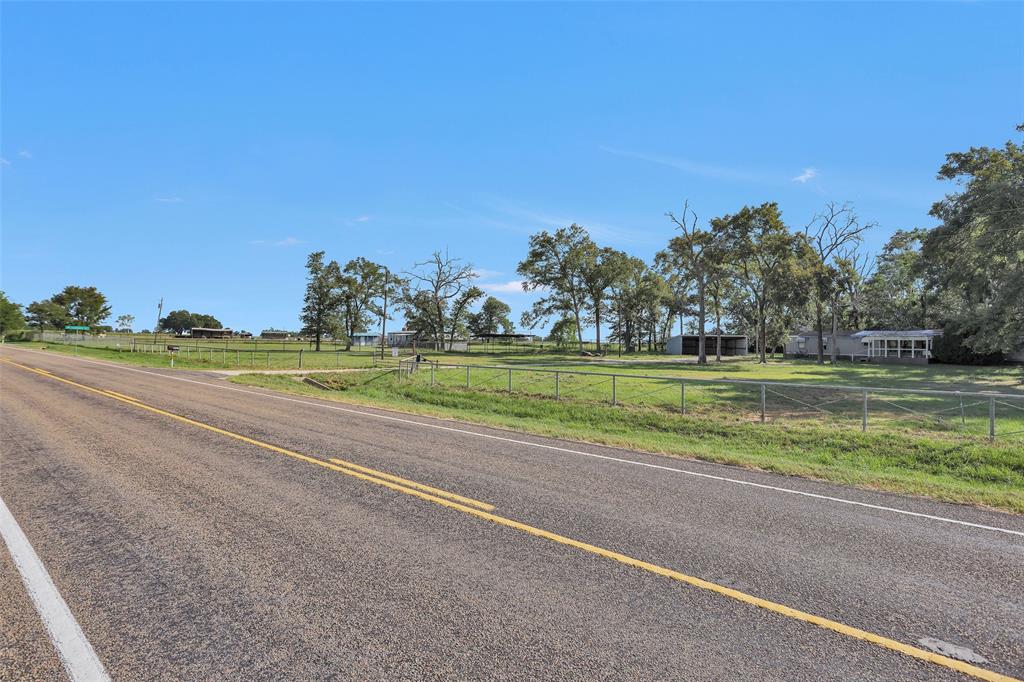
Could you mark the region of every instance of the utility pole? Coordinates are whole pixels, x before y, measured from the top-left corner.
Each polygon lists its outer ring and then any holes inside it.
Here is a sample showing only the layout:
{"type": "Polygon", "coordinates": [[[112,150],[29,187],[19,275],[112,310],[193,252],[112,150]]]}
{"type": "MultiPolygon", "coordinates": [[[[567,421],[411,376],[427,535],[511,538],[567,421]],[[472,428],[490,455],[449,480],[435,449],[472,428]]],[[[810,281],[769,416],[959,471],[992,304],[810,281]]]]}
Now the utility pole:
{"type": "Polygon", "coordinates": [[[384,353],[387,312],[387,299],[389,279],[389,271],[387,267],[385,267],[383,294],[383,304],[381,322],[381,359],[384,359],[385,351],[384,353]]]}
{"type": "Polygon", "coordinates": [[[160,320],[162,317],[163,299],[162,296],[158,304],[158,310],[157,321],[154,327],[154,345],[157,341],[157,336],[159,329],[160,324],[160,320]]]}

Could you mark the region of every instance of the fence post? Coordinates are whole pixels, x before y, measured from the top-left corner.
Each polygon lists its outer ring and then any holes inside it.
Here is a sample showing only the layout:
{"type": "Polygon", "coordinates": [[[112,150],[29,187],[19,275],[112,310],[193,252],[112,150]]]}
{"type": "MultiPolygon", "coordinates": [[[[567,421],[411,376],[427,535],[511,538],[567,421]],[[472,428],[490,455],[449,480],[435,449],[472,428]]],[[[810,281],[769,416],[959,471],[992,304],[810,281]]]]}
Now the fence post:
{"type": "Polygon", "coordinates": [[[965,414],[963,402],[963,397],[958,390],[957,393],[959,399],[959,403],[961,419],[961,424],[964,425],[965,423],[965,414]]]}
{"type": "Polygon", "coordinates": [[[995,418],[996,410],[994,397],[990,397],[989,406],[989,441],[994,443],[995,437],[995,418]]]}
{"type": "Polygon", "coordinates": [[[680,397],[680,404],[681,414],[685,415],[685,395],[686,397],[685,388],[685,382],[681,380],[680,385],[681,390],[680,397]]]}
{"type": "Polygon", "coordinates": [[[555,399],[558,400],[560,399],[560,374],[557,370],[555,373],[555,399]]]}
{"type": "Polygon", "coordinates": [[[614,407],[617,403],[617,388],[616,375],[612,374],[612,404],[614,407]]]}
{"type": "Polygon", "coordinates": [[[868,394],[866,389],[862,389],[862,401],[863,405],[862,410],[862,432],[866,432],[868,420],[868,394]]]}
{"type": "Polygon", "coordinates": [[[298,368],[301,369],[302,365],[302,359],[303,349],[300,348],[298,352],[298,368]]]}
{"type": "Polygon", "coordinates": [[[466,365],[466,388],[470,388],[470,366],[466,365]]]}
{"type": "Polygon", "coordinates": [[[432,362],[430,366],[431,373],[430,384],[432,388],[435,384],[435,366],[432,362]]]}
{"type": "Polygon", "coordinates": [[[266,366],[268,370],[270,367],[270,353],[268,350],[266,353],[266,366]]]}
{"type": "Polygon", "coordinates": [[[760,420],[763,424],[766,420],[766,385],[762,383],[760,387],[760,395],[761,403],[760,420]]]}
{"type": "Polygon", "coordinates": [[[239,351],[240,350],[236,349],[236,366],[238,366],[240,364],[239,359],[239,351]]]}
{"type": "Polygon", "coordinates": [[[250,367],[254,367],[254,359],[255,351],[253,350],[251,351],[250,352],[250,367]]]}
{"type": "Polygon", "coordinates": [[[512,368],[508,369],[508,393],[512,393],[512,368]]]}

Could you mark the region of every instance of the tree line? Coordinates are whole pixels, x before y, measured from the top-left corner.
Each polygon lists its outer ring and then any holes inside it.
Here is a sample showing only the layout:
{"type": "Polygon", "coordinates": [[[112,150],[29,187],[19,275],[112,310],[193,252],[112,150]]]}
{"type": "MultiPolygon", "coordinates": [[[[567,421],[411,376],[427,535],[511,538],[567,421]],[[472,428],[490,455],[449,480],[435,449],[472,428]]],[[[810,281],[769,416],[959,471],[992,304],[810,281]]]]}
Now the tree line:
{"type": "Polygon", "coordinates": [[[373,322],[380,321],[381,334],[386,333],[386,322],[400,313],[404,316],[406,329],[417,333],[417,337],[437,350],[451,349],[456,341],[468,335],[511,333],[514,327],[509,317],[512,308],[494,297],[486,297],[484,291],[472,284],[477,274],[470,265],[439,251],[426,260],[415,264],[410,270],[394,273],[384,266],[361,257],[351,260],[343,268],[336,261],[324,262],[325,252],[319,251],[309,255],[306,266],[307,285],[300,319],[303,325],[302,333],[312,337],[318,351],[323,337],[345,339],[347,349],[352,347],[354,334],[367,332],[373,322]],[[476,312],[471,309],[482,300],[482,304],[476,312]]]}
{"type": "MultiPolygon", "coordinates": [[[[1020,348],[1024,338],[1024,145],[1010,140],[1001,147],[977,147],[948,154],[937,175],[957,187],[930,208],[937,227],[897,230],[872,260],[863,251],[863,235],[876,225],[861,219],[850,203],[828,202],[799,229],[788,226],[775,202],[741,207],[737,212],[701,220],[689,202],[665,215],[675,232],[651,262],[597,243],[580,224],[531,234],[526,255],[516,268],[525,289],[539,296],[519,320],[527,329],[550,323],[550,340],[584,349],[584,334],[592,329],[598,351],[611,340],[627,351],[661,348],[676,326],[698,336],[698,362],[721,358],[722,334],[743,334],[752,339],[761,362],[795,330],[810,328],[819,335],[817,362],[824,362],[822,337],[842,329],[943,328],[941,347],[951,361],[993,360],[1020,348]]],[[[353,336],[401,315],[422,344],[449,351],[460,338],[513,331],[510,306],[476,287],[477,274],[469,263],[440,250],[401,273],[359,256],[342,266],[318,250],[307,258],[307,285],[301,313],[302,333],[314,338],[318,349],[323,338],[345,339],[350,349],[353,336]]],[[[83,324],[97,329],[112,311],[106,297],[94,287],[71,285],[50,297],[22,307],[0,293],[0,337],[29,326],[41,329],[83,324]]],[[[193,327],[222,327],[215,317],[178,309],[158,321],[161,329],[181,333],[193,327]]],[[[132,329],[133,316],[117,317],[117,329],[132,329]]],[[[828,352],[835,361],[838,344],[831,343],[828,352]]]]}
{"type": "MultiPolygon", "coordinates": [[[[0,332],[4,337],[33,328],[40,331],[47,329],[63,330],[67,326],[87,326],[93,331],[118,331],[131,332],[136,318],[129,314],[119,315],[112,326],[103,324],[111,315],[111,307],[106,296],[94,286],[69,285],[49,298],[33,302],[24,307],[11,301],[0,291],[0,332]]],[[[190,312],[184,309],[171,312],[158,320],[157,330],[181,334],[195,327],[222,328],[221,322],[211,315],[190,312]]]]}
{"type": "MultiPolygon", "coordinates": [[[[933,205],[929,213],[939,226],[896,231],[873,260],[863,252],[864,235],[877,224],[862,220],[851,203],[829,202],[798,229],[786,224],[776,202],[766,202],[702,221],[689,203],[665,216],[676,232],[650,262],[598,243],[578,224],[530,235],[527,254],[517,267],[524,289],[540,295],[520,320],[528,329],[552,322],[550,339],[584,348],[584,334],[591,329],[600,353],[603,330],[626,351],[659,348],[671,334],[676,321],[698,337],[698,363],[706,363],[711,352],[720,360],[723,334],[744,334],[752,339],[761,363],[797,329],[813,329],[819,337],[817,362],[825,362],[823,336],[845,329],[943,328],[950,344],[969,354],[992,358],[1018,348],[1024,338],[1024,164],[1021,145],[1009,140],[1003,148],[980,147],[949,154],[937,177],[957,183],[957,189],[933,205]]],[[[390,319],[390,312],[403,312],[407,327],[436,349],[449,348],[461,335],[512,331],[508,306],[490,296],[478,312],[472,310],[485,297],[471,265],[441,252],[388,279],[385,267],[359,258],[341,268],[318,252],[310,256],[307,294],[302,319],[308,333],[318,336],[339,329],[347,335],[366,330],[372,318],[390,319]]],[[[835,362],[838,344],[831,343],[828,352],[835,362]]]]}

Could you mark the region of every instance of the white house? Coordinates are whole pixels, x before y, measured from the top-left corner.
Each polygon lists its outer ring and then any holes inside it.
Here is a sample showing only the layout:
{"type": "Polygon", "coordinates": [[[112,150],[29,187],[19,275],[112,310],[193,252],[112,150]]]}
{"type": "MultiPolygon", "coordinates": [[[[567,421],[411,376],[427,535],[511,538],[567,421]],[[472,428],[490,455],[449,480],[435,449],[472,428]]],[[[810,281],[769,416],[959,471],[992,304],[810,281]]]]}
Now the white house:
{"type": "MultiPolygon", "coordinates": [[[[843,359],[885,363],[914,364],[927,364],[932,356],[932,343],[935,337],[943,335],[941,330],[864,330],[855,332],[843,331],[836,335],[834,341],[830,332],[823,333],[823,354],[827,356],[831,354],[832,343],[836,343],[837,355],[843,359]]],[[[789,357],[813,357],[817,356],[818,340],[817,332],[812,330],[791,335],[785,346],[785,355],[789,357]]]]}

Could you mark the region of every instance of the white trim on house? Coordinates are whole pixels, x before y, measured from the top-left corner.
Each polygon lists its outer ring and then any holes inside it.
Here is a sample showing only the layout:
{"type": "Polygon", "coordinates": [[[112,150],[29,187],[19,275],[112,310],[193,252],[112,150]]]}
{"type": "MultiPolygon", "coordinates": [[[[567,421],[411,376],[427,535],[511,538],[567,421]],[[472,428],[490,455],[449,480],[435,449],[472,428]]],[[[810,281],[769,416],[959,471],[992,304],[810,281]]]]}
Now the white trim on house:
{"type": "Polygon", "coordinates": [[[907,358],[914,359],[919,358],[930,359],[932,355],[932,344],[934,338],[942,335],[942,330],[868,330],[854,333],[852,337],[861,339],[864,344],[869,358],[907,358]]]}

